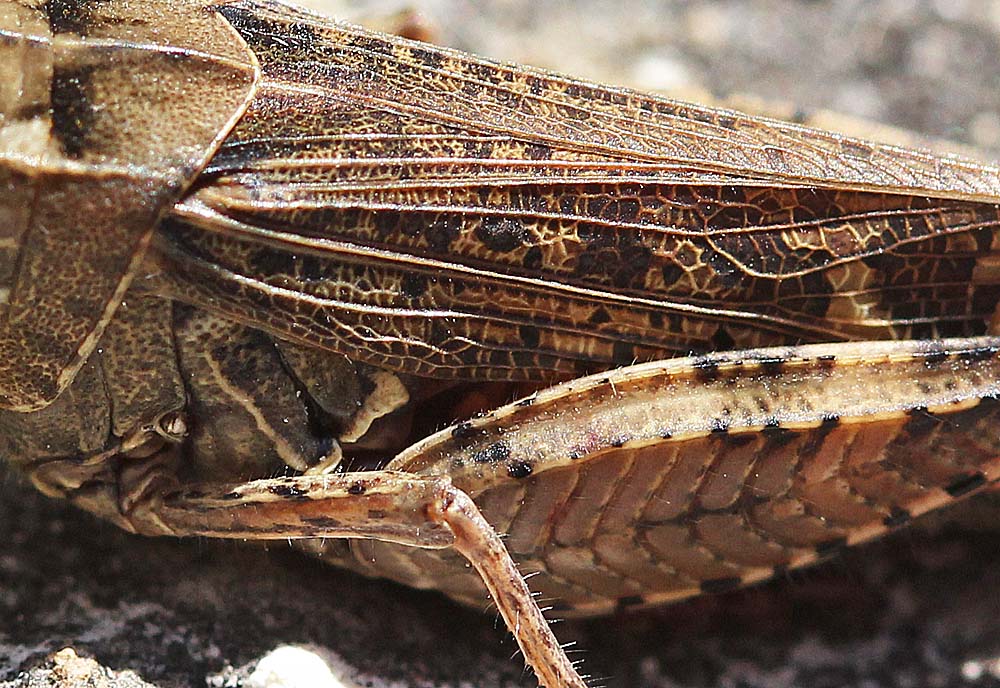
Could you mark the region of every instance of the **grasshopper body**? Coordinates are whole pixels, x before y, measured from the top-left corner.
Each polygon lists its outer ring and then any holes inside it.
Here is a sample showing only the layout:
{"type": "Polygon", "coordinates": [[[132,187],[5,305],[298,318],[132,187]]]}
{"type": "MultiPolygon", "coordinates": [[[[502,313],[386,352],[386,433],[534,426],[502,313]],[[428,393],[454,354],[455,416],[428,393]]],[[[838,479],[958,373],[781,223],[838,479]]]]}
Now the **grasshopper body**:
{"type": "Polygon", "coordinates": [[[739,587],[809,563],[991,485],[1000,475],[996,396],[1000,387],[1000,340],[990,335],[999,296],[997,168],[565,78],[369,32],[275,3],[241,1],[220,3],[7,3],[1,6],[0,215],[3,219],[0,448],[45,493],[63,496],[129,530],[149,534],[302,540],[303,546],[336,563],[479,604],[487,588],[545,686],[583,685],[550,632],[517,567],[540,572],[531,583],[568,613],[592,614],[739,587]],[[495,409],[431,435],[428,431],[484,406],[495,409]]]}

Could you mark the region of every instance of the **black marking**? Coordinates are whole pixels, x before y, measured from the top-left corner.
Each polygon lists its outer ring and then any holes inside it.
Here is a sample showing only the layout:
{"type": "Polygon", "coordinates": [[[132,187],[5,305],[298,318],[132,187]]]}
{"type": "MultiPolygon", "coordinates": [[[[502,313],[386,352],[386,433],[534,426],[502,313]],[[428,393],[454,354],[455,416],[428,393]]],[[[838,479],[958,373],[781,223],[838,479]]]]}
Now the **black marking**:
{"type": "Polygon", "coordinates": [[[411,299],[415,299],[424,295],[427,291],[429,282],[426,276],[413,273],[407,273],[402,278],[400,284],[400,293],[405,297],[411,299]]]}
{"type": "Polygon", "coordinates": [[[558,614],[565,614],[570,612],[575,609],[572,605],[562,602],[553,602],[546,605],[551,612],[558,614]]]}
{"type": "Polygon", "coordinates": [[[511,351],[511,358],[515,365],[520,368],[530,368],[538,366],[538,357],[537,352],[533,351],[517,350],[511,351]]]}
{"type": "Polygon", "coordinates": [[[868,160],[873,154],[873,149],[869,146],[857,141],[849,140],[841,140],[841,146],[842,152],[846,155],[857,159],[868,160]]]}
{"type": "Polygon", "coordinates": [[[918,406],[908,411],[909,419],[903,430],[911,437],[918,437],[926,434],[932,431],[941,425],[944,421],[928,411],[927,407],[923,406],[918,406]]]}
{"type": "Polygon", "coordinates": [[[471,422],[467,421],[462,421],[453,428],[451,434],[452,438],[458,440],[463,440],[478,436],[481,433],[474,428],[471,422]]]}
{"type": "Polygon", "coordinates": [[[92,6],[107,0],[48,0],[41,6],[46,15],[50,29],[55,34],[73,33],[82,36],[87,36],[87,31],[94,23],[91,14],[92,6]]]}
{"type": "Polygon", "coordinates": [[[711,382],[717,380],[719,376],[719,363],[716,359],[708,357],[703,357],[694,361],[693,366],[697,379],[702,382],[711,382]]]}
{"type": "Polygon", "coordinates": [[[514,218],[489,216],[482,219],[475,231],[475,235],[489,250],[501,253],[507,253],[524,245],[528,238],[528,232],[521,221],[514,218]]]}
{"type": "Polygon", "coordinates": [[[292,277],[296,276],[298,262],[296,256],[285,251],[268,248],[263,248],[252,253],[249,257],[248,263],[256,275],[263,278],[281,275],[292,277]]]}
{"type": "Polygon", "coordinates": [[[607,309],[602,306],[597,308],[596,308],[588,319],[591,324],[600,325],[611,321],[612,318],[607,309]]]}
{"type": "Polygon", "coordinates": [[[710,432],[714,434],[721,434],[728,433],[730,429],[730,424],[729,420],[721,418],[713,418],[710,422],[710,432]]]}
{"type": "Polygon", "coordinates": [[[722,438],[726,444],[732,447],[743,447],[755,441],[756,435],[753,433],[741,432],[743,433],[731,433],[727,434],[722,438]]]}
{"type": "Polygon", "coordinates": [[[505,440],[500,440],[491,444],[486,448],[472,454],[471,458],[474,463],[481,464],[489,464],[494,465],[503,463],[509,460],[511,453],[511,449],[509,443],[505,440]]]}
{"type": "Polygon", "coordinates": [[[53,72],[50,95],[52,108],[52,132],[65,155],[72,159],[80,159],[88,148],[87,132],[91,131],[95,116],[93,106],[90,101],[90,81],[97,68],[91,66],[71,69],[56,66],[53,72]]]}
{"type": "Polygon", "coordinates": [[[315,48],[320,41],[320,36],[312,28],[305,24],[270,21],[255,14],[246,8],[230,4],[216,5],[216,10],[229,21],[237,32],[252,46],[257,49],[269,49],[281,54],[305,53],[315,48]]]}
{"type": "Polygon", "coordinates": [[[511,461],[507,467],[507,471],[511,478],[522,479],[531,475],[533,471],[533,468],[530,463],[518,460],[516,461],[511,461]]]}
{"type": "Polygon", "coordinates": [[[449,215],[444,215],[429,222],[423,231],[424,237],[433,251],[440,253],[449,251],[451,244],[459,235],[464,225],[464,219],[449,215]]]}
{"type": "Polygon", "coordinates": [[[765,425],[762,432],[767,440],[769,449],[773,449],[785,446],[793,441],[799,436],[797,432],[787,428],[781,427],[777,420],[774,420],[775,425],[765,425]]]}
{"type": "Polygon", "coordinates": [[[530,349],[536,349],[540,343],[540,331],[537,327],[530,325],[523,324],[518,327],[519,336],[523,345],[530,349]]]}
{"type": "Polygon", "coordinates": [[[825,558],[835,555],[847,547],[847,541],[846,537],[839,537],[823,542],[817,544],[814,549],[818,557],[825,558]]]}
{"type": "Polygon", "coordinates": [[[541,248],[538,246],[531,246],[526,252],[522,260],[522,265],[529,270],[537,270],[542,266],[543,260],[543,256],[541,248]]]}
{"type": "Polygon", "coordinates": [[[351,484],[347,489],[348,494],[354,495],[356,496],[365,494],[367,488],[365,482],[359,480],[351,484]]]}
{"type": "Polygon", "coordinates": [[[444,58],[442,54],[422,47],[410,47],[410,53],[414,59],[430,69],[436,70],[441,68],[444,58]]]}
{"type": "Polygon", "coordinates": [[[532,395],[516,402],[514,406],[523,407],[527,407],[533,405],[537,399],[537,395],[532,395]]]}
{"type": "Polygon", "coordinates": [[[338,519],[327,516],[311,516],[301,519],[306,523],[320,530],[329,531],[336,530],[342,527],[342,523],[338,519]]]}
{"type": "Polygon", "coordinates": [[[616,341],[613,346],[612,357],[612,363],[617,366],[627,366],[633,364],[636,360],[634,348],[630,342],[616,341]]]}
{"type": "Polygon", "coordinates": [[[237,500],[242,499],[243,495],[240,491],[231,491],[221,496],[221,499],[226,500],[237,500]]]}
{"type": "Polygon", "coordinates": [[[894,505],[891,509],[889,514],[883,520],[883,524],[887,527],[892,528],[901,526],[909,522],[912,518],[911,513],[907,510],[894,505]]]}
{"type": "Polygon", "coordinates": [[[770,376],[776,376],[781,374],[787,361],[785,359],[778,357],[764,357],[756,360],[760,367],[763,374],[770,376]]]}
{"type": "Polygon", "coordinates": [[[838,414],[830,413],[826,413],[822,415],[821,423],[821,427],[827,428],[827,429],[835,427],[840,424],[840,417],[838,414]]]}
{"type": "Polygon", "coordinates": [[[661,268],[661,273],[664,284],[669,287],[679,282],[681,279],[687,272],[684,267],[673,261],[665,262],[661,268]]]}
{"type": "Polygon", "coordinates": [[[718,594],[732,591],[742,586],[742,579],[738,577],[727,577],[725,578],[712,579],[702,581],[699,586],[700,590],[706,594],[718,594]]]}
{"type": "Polygon", "coordinates": [[[949,356],[948,352],[941,350],[929,351],[924,354],[923,358],[925,366],[932,369],[938,367],[945,362],[946,362],[949,356]]]}
{"type": "Polygon", "coordinates": [[[297,276],[304,281],[316,281],[324,279],[328,276],[325,269],[324,262],[316,256],[308,255],[301,257],[297,265],[297,276]]]}
{"type": "Polygon", "coordinates": [[[525,157],[530,160],[547,160],[552,158],[552,148],[547,145],[539,143],[531,143],[526,146],[525,151],[525,157]]]}
{"type": "Polygon", "coordinates": [[[616,603],[617,608],[623,610],[640,606],[645,604],[645,598],[640,595],[632,595],[619,598],[616,603]]]}
{"type": "Polygon", "coordinates": [[[967,495],[985,485],[987,482],[986,476],[980,471],[975,473],[961,476],[952,480],[950,484],[945,487],[945,491],[952,497],[957,498],[967,495]]]}
{"type": "Polygon", "coordinates": [[[308,500],[308,493],[300,488],[290,484],[278,484],[276,485],[272,485],[267,488],[271,493],[284,498],[299,500],[308,500]]]}
{"type": "Polygon", "coordinates": [[[997,352],[997,348],[985,346],[958,352],[958,358],[965,361],[972,362],[987,361],[993,358],[997,352]]]}
{"type": "Polygon", "coordinates": [[[712,348],[717,351],[728,351],[734,348],[736,344],[735,340],[729,333],[726,328],[720,326],[710,340],[712,348]]]}

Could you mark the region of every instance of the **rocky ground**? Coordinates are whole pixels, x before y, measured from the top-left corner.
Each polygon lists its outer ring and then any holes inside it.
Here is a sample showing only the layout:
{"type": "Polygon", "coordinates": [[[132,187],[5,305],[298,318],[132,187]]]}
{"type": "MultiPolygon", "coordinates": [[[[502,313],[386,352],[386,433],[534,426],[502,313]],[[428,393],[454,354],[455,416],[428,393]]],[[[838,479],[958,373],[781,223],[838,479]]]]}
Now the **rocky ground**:
{"type": "MultiPolygon", "coordinates": [[[[332,570],[274,544],[270,551],[228,543],[133,538],[33,493],[13,476],[0,477],[0,687],[251,686],[509,687],[534,685],[512,656],[516,647],[489,611],[460,609],[440,598],[332,570]]],[[[446,44],[604,80],[688,92],[700,86],[711,96],[737,92],[843,111],[1000,151],[1000,3],[983,1],[817,0],[810,2],[634,2],[624,14],[619,3],[589,0],[561,5],[550,1],[410,0],[446,44]]],[[[860,688],[1000,686],[1000,534],[949,529],[933,534],[911,532],[765,588],[622,617],[559,625],[560,637],[577,641],[588,670],[611,688],[854,686],[860,688]]],[[[404,6],[400,2],[345,3],[335,9],[343,16],[374,20],[404,6]]]]}
{"type": "MultiPolygon", "coordinates": [[[[333,570],[275,544],[270,551],[227,542],[154,540],[132,537],[31,492],[8,476],[0,500],[0,518],[5,534],[0,552],[0,687],[131,688],[150,684],[161,688],[251,686],[255,688],[383,688],[506,687],[534,685],[512,654],[517,650],[484,602],[482,611],[459,608],[439,597],[333,570]],[[83,662],[68,652],[46,660],[64,647],[94,662],[83,662]]],[[[748,688],[1000,686],[1000,535],[951,530],[932,536],[914,531],[763,588],[615,618],[559,624],[562,640],[577,640],[588,670],[610,688],[740,686],[748,688]]]]}

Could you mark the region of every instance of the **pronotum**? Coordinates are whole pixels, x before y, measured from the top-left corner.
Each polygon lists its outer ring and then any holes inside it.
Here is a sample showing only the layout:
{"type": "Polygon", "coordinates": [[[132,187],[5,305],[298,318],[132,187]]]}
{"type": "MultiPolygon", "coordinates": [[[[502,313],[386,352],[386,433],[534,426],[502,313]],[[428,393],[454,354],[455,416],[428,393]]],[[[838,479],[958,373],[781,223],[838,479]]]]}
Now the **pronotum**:
{"type": "Polygon", "coordinates": [[[483,583],[464,569],[452,546],[476,565],[543,685],[583,685],[547,629],[507,553],[541,574],[531,584],[561,602],[563,613],[596,613],[731,588],[816,560],[996,481],[996,340],[987,335],[996,305],[994,168],[592,85],[373,34],[270,3],[47,3],[3,4],[2,184],[5,240],[1,439],[5,455],[40,487],[139,533],[260,538],[368,537],[412,546],[381,545],[374,565],[345,539],[303,542],[326,559],[479,603],[483,583]],[[471,406],[500,407],[406,446],[471,406]]]}

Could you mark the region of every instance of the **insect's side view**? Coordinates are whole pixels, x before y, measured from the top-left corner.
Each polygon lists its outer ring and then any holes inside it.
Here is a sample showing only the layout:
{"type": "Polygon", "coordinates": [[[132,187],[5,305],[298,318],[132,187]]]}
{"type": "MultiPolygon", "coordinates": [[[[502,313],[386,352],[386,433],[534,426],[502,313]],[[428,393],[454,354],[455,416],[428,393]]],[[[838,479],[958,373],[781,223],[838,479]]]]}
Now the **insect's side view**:
{"type": "Polygon", "coordinates": [[[0,452],[47,494],[61,496],[135,533],[294,540],[331,562],[480,604],[488,590],[543,686],[586,685],[555,640],[523,577],[566,613],[591,614],[737,587],[807,564],[996,483],[1000,476],[1000,338],[996,330],[1000,275],[1000,169],[566,78],[370,32],[273,2],[0,2],[0,452]]]}

